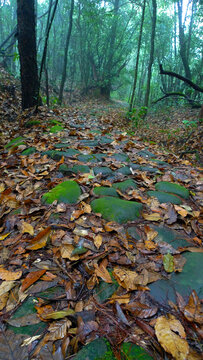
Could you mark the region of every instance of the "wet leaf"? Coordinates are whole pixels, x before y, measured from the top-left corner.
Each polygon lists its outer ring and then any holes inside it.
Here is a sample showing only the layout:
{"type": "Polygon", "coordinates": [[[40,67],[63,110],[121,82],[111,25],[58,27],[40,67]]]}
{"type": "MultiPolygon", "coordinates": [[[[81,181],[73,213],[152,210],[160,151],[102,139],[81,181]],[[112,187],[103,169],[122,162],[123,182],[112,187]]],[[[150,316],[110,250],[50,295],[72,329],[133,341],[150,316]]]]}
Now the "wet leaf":
{"type": "Polygon", "coordinates": [[[21,290],[24,291],[30,286],[36,282],[46,271],[45,269],[41,270],[35,271],[29,273],[23,281],[22,283],[22,287],[21,290]]]}
{"type": "Polygon", "coordinates": [[[169,314],[167,319],[164,315],[156,319],[155,330],[157,338],[164,350],[172,355],[174,359],[179,360],[184,360],[186,359],[189,352],[189,346],[186,340],[186,335],[184,329],[179,320],[176,319],[173,315],[169,314]]]}
{"type": "Polygon", "coordinates": [[[163,257],[163,260],[164,270],[169,273],[173,272],[174,270],[174,260],[173,256],[169,253],[167,255],[166,253],[163,257]]]}
{"type": "Polygon", "coordinates": [[[9,271],[5,269],[0,267],[0,279],[2,280],[11,281],[20,279],[22,275],[22,271],[20,270],[15,272],[9,271]]]}
{"type": "Polygon", "coordinates": [[[50,226],[46,228],[39,233],[38,234],[37,236],[32,239],[30,243],[26,248],[29,250],[37,250],[42,248],[46,246],[49,236],[51,232],[51,228],[50,226]]]}

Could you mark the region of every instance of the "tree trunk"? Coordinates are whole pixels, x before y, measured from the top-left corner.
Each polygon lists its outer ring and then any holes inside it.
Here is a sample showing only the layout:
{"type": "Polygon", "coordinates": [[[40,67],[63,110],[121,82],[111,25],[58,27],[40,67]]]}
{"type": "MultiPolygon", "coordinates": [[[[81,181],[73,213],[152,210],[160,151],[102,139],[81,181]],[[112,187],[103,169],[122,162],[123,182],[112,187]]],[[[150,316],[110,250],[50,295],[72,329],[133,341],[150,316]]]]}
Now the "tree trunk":
{"type": "Polygon", "coordinates": [[[184,25],[182,21],[183,9],[183,7],[182,0],[178,0],[177,4],[178,6],[178,10],[179,28],[179,35],[180,53],[181,59],[184,67],[185,73],[186,78],[191,79],[192,78],[190,69],[187,55],[187,51],[186,40],[184,30],[184,25]]]}
{"type": "Polygon", "coordinates": [[[156,0],[152,0],[153,9],[152,22],[151,42],[150,56],[148,68],[147,85],[145,96],[145,99],[144,104],[147,108],[149,102],[150,86],[151,81],[152,67],[154,59],[154,47],[155,39],[156,25],[157,9],[157,5],[156,0]]]}
{"type": "Polygon", "coordinates": [[[66,41],[64,53],[64,60],[62,76],[60,88],[59,95],[59,104],[61,104],[63,99],[63,95],[64,87],[66,79],[67,73],[67,59],[69,46],[71,34],[72,28],[73,18],[74,4],[74,0],[71,0],[71,6],[69,18],[69,24],[66,41]]]}
{"type": "Polygon", "coordinates": [[[18,46],[20,58],[21,85],[22,95],[22,109],[29,108],[38,105],[39,95],[39,85],[37,63],[36,41],[35,20],[35,15],[34,0],[17,0],[18,41],[18,46]]]}
{"type": "Polygon", "coordinates": [[[145,10],[146,0],[144,0],[142,11],[142,15],[141,19],[140,30],[138,42],[137,54],[135,70],[134,79],[133,88],[130,103],[129,107],[129,111],[131,111],[132,110],[135,94],[137,79],[138,72],[139,60],[141,44],[143,28],[144,20],[145,10]]]}
{"type": "Polygon", "coordinates": [[[106,84],[101,86],[100,91],[101,95],[107,98],[108,99],[110,98],[111,86],[111,76],[113,60],[114,53],[115,47],[116,36],[118,21],[117,14],[118,16],[119,4],[120,0],[115,0],[114,5],[114,10],[113,8],[114,14],[114,16],[110,34],[109,46],[108,59],[107,57],[106,72],[107,76],[106,77],[106,84]]]}

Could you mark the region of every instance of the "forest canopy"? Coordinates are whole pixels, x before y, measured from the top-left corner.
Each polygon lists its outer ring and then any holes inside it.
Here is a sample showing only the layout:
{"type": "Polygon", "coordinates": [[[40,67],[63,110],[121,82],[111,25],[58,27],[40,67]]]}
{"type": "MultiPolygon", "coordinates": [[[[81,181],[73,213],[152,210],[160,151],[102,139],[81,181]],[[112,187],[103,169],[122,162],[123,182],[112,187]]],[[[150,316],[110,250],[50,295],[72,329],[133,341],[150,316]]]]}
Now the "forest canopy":
{"type": "MultiPolygon", "coordinates": [[[[79,0],[65,1],[41,0],[35,1],[37,62],[39,71],[42,70],[41,92],[45,93],[46,84],[52,88],[52,94],[56,102],[59,96],[62,102],[62,90],[66,92],[66,97],[71,98],[72,91],[79,91],[85,94],[89,93],[122,100],[146,106],[161,97],[166,93],[186,93],[188,97],[200,102],[200,94],[178,79],[170,76],[160,75],[159,64],[163,66],[164,70],[175,72],[201,86],[202,82],[203,54],[202,23],[203,8],[201,2],[197,0],[186,0],[166,1],[156,0],[151,1],[101,0],[79,0]],[[41,70],[40,66],[42,61],[45,45],[46,45],[45,61],[41,70]],[[66,73],[63,80],[64,64],[66,73]],[[65,84],[61,87],[62,80],[65,84]]],[[[0,62],[16,77],[20,76],[19,54],[17,44],[17,19],[16,12],[17,2],[13,0],[0,0],[0,62]]]]}

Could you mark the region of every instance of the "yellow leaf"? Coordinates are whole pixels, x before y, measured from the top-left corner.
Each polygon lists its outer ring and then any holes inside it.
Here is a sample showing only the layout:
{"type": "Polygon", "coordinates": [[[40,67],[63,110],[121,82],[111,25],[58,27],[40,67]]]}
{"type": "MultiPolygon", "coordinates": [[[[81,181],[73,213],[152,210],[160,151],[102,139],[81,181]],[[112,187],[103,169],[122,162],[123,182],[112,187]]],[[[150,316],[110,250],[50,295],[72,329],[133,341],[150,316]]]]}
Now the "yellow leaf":
{"type": "Polygon", "coordinates": [[[50,334],[49,335],[49,340],[54,341],[61,339],[62,339],[65,337],[67,330],[68,327],[69,329],[72,324],[71,321],[66,319],[61,319],[63,320],[52,323],[49,327],[48,330],[50,334]]]}
{"type": "Polygon", "coordinates": [[[6,270],[7,269],[1,268],[0,269],[0,279],[8,281],[13,281],[18,279],[21,278],[22,274],[22,270],[14,272],[6,270]]]}
{"type": "Polygon", "coordinates": [[[61,254],[62,258],[67,258],[72,261],[76,261],[79,260],[79,255],[76,255],[78,254],[72,256],[72,253],[74,249],[75,249],[73,245],[69,244],[65,244],[61,246],[60,249],[61,254]]]}
{"type": "Polygon", "coordinates": [[[4,183],[0,183],[0,193],[4,191],[5,190],[5,186],[4,183]]]}
{"type": "Polygon", "coordinates": [[[71,309],[67,309],[69,310],[63,310],[49,313],[45,314],[41,314],[41,317],[46,320],[51,319],[61,319],[67,316],[75,314],[75,311],[71,309]]]}
{"type": "Polygon", "coordinates": [[[183,217],[186,217],[188,215],[188,211],[185,209],[184,209],[181,207],[177,205],[174,205],[175,210],[179,213],[177,214],[179,214],[183,217]]]}
{"type": "Polygon", "coordinates": [[[144,275],[139,275],[134,271],[133,271],[118,267],[115,267],[113,271],[113,274],[116,279],[120,285],[129,291],[130,290],[136,290],[138,287],[138,285],[146,285],[147,281],[146,283],[145,280],[143,284],[144,275]]]}
{"type": "Polygon", "coordinates": [[[101,263],[99,267],[98,264],[94,264],[95,272],[95,273],[97,276],[103,278],[101,279],[108,283],[112,283],[112,280],[110,275],[108,271],[104,265],[103,267],[101,263]]]}
{"type": "Polygon", "coordinates": [[[10,235],[10,233],[6,233],[8,234],[5,234],[1,236],[0,237],[0,241],[3,240],[10,235]]]}
{"type": "Polygon", "coordinates": [[[31,234],[29,235],[34,235],[34,230],[32,225],[28,223],[24,222],[22,222],[22,228],[21,230],[22,234],[27,233],[31,234]]]}
{"type": "Polygon", "coordinates": [[[5,281],[1,283],[0,288],[0,296],[1,296],[9,291],[15,286],[16,282],[14,281],[5,281]]]}
{"type": "Polygon", "coordinates": [[[98,234],[94,239],[94,245],[95,245],[97,249],[99,249],[102,243],[102,238],[103,240],[102,235],[98,234]]]}
{"type": "Polygon", "coordinates": [[[169,314],[168,319],[164,316],[159,317],[156,321],[155,328],[155,332],[159,342],[166,352],[170,353],[173,357],[176,360],[184,360],[186,359],[189,352],[189,346],[186,340],[185,341],[186,335],[184,329],[179,320],[176,319],[173,315],[169,314]]]}
{"type": "Polygon", "coordinates": [[[159,213],[155,213],[151,214],[144,213],[142,214],[145,220],[153,221],[157,221],[161,220],[161,217],[159,213]]]}

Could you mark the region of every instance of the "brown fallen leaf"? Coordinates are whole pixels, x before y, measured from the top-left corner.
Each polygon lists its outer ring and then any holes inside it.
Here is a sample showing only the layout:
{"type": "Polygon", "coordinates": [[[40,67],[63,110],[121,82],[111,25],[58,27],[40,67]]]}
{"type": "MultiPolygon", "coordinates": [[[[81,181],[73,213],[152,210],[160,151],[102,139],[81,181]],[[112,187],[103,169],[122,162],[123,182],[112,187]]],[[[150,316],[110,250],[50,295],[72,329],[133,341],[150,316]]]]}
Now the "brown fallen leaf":
{"type": "Polygon", "coordinates": [[[142,213],[142,217],[143,216],[145,220],[154,221],[160,221],[161,219],[161,217],[159,213],[151,213],[153,214],[142,213]]]}
{"type": "Polygon", "coordinates": [[[98,234],[94,239],[94,244],[97,249],[99,249],[102,243],[102,238],[103,240],[102,235],[98,234]]]}
{"type": "Polygon", "coordinates": [[[196,322],[200,324],[203,324],[203,310],[202,305],[199,299],[195,290],[193,290],[189,298],[188,303],[185,307],[184,310],[184,315],[187,319],[188,321],[192,322],[196,322]]]}
{"type": "Polygon", "coordinates": [[[75,248],[73,245],[69,244],[65,244],[61,246],[60,249],[61,254],[62,258],[66,258],[72,261],[76,261],[80,259],[79,255],[75,254],[77,255],[72,255],[72,253],[75,248]]]}
{"type": "Polygon", "coordinates": [[[43,248],[46,244],[48,240],[49,236],[51,232],[51,227],[49,226],[43,230],[40,232],[39,232],[37,236],[32,239],[30,243],[26,248],[26,249],[31,250],[35,250],[43,248]]]}
{"type": "Polygon", "coordinates": [[[28,287],[35,283],[46,271],[45,269],[41,269],[43,270],[34,271],[29,273],[23,281],[22,284],[21,291],[25,291],[28,287]]]}
{"type": "Polygon", "coordinates": [[[99,267],[98,264],[94,264],[95,272],[95,273],[98,277],[102,278],[102,280],[108,283],[112,283],[112,280],[110,275],[108,271],[105,266],[105,265],[101,264],[103,263],[103,261],[100,265],[99,267]]]}
{"type": "Polygon", "coordinates": [[[158,318],[157,318],[155,326],[155,332],[159,342],[166,352],[170,353],[173,357],[174,359],[179,360],[184,360],[186,359],[189,352],[189,346],[186,340],[186,335],[183,327],[179,320],[176,319],[173,315],[169,314],[168,317],[162,316],[158,318]]]}
{"type": "Polygon", "coordinates": [[[22,274],[22,271],[20,270],[15,272],[9,271],[1,267],[0,268],[0,279],[8,281],[13,281],[18,279],[21,278],[22,274]]]}
{"type": "Polygon", "coordinates": [[[61,339],[63,339],[66,334],[67,330],[72,324],[72,322],[68,319],[62,319],[62,320],[54,322],[50,325],[48,329],[49,335],[49,341],[55,341],[61,339]]]}

